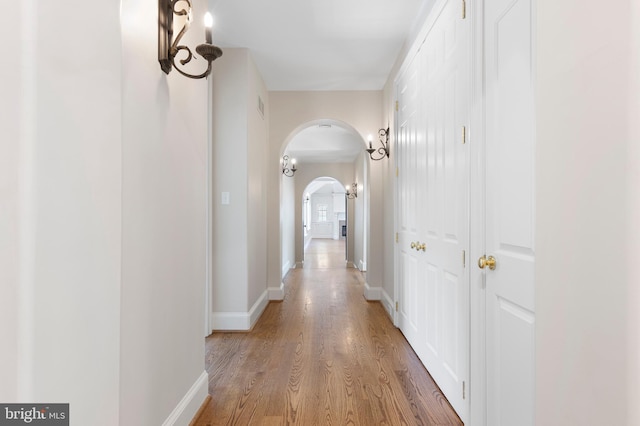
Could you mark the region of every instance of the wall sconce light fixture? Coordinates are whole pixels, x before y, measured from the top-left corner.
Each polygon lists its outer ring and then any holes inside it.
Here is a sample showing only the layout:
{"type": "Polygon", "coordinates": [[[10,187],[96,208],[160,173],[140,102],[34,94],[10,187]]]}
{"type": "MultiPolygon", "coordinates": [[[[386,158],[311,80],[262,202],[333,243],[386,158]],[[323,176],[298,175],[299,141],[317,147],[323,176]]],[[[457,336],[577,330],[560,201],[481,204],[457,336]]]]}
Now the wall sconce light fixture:
{"type": "Polygon", "coordinates": [[[289,168],[289,161],[290,159],[288,155],[284,155],[282,158],[283,165],[282,166],[282,172],[285,176],[289,177],[293,177],[297,169],[295,163],[296,165],[296,161],[295,159],[291,159],[291,168],[289,168]]]}
{"type": "Polygon", "coordinates": [[[389,147],[388,143],[389,139],[389,126],[385,129],[379,129],[378,134],[379,140],[383,146],[376,150],[372,146],[372,137],[370,134],[368,138],[369,144],[369,148],[365,150],[369,153],[371,159],[376,161],[382,159],[386,156],[388,159],[389,155],[389,147]],[[374,157],[374,151],[378,156],[374,157]]]}
{"type": "Polygon", "coordinates": [[[353,183],[351,186],[349,185],[346,186],[346,192],[345,194],[346,198],[351,199],[357,198],[358,187],[358,183],[353,183]]]}
{"type": "Polygon", "coordinates": [[[219,47],[212,45],[212,31],[213,19],[208,11],[205,17],[205,43],[198,45],[194,50],[209,63],[207,68],[202,74],[194,75],[180,69],[176,61],[176,57],[181,50],[187,55],[178,61],[183,67],[193,59],[197,59],[189,47],[179,44],[181,39],[188,30],[192,19],[192,6],[190,0],[158,0],[158,58],[161,68],[166,74],[170,73],[173,67],[184,76],[195,79],[206,77],[210,74],[213,61],[222,55],[222,51],[219,47]],[[186,16],[186,20],[183,27],[175,38],[173,36],[173,24],[174,16],[186,16]],[[178,5],[183,2],[183,7],[178,5]]]}

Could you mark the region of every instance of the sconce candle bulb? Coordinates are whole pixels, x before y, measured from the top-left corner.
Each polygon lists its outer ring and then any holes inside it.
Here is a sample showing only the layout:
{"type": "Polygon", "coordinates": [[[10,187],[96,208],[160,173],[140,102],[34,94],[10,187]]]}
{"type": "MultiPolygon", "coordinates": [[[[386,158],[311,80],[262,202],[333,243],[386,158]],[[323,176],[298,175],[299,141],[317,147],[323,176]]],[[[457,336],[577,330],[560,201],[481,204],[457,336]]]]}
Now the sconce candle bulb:
{"type": "Polygon", "coordinates": [[[212,36],[213,18],[210,12],[207,12],[204,17],[205,33],[205,40],[207,44],[212,44],[212,36]]]}

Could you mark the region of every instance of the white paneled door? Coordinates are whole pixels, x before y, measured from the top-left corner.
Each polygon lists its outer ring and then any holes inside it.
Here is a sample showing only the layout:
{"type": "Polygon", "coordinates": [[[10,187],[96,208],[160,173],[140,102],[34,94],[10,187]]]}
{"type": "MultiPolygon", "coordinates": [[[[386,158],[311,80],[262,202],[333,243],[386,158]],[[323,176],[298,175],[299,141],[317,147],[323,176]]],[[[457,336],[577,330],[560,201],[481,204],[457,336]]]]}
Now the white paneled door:
{"type": "Polygon", "coordinates": [[[485,256],[479,261],[485,274],[486,290],[486,376],[487,426],[534,425],[534,330],[535,326],[534,301],[534,140],[534,64],[532,0],[485,0],[485,18],[486,168],[486,201],[485,256]]]}
{"type": "Polygon", "coordinates": [[[420,337],[420,330],[423,325],[419,318],[424,312],[420,302],[424,297],[424,288],[419,285],[418,264],[422,259],[417,248],[419,233],[420,210],[423,204],[418,198],[418,191],[423,182],[425,173],[424,164],[420,168],[418,164],[419,152],[424,154],[424,135],[419,135],[418,128],[418,61],[413,61],[406,71],[398,87],[398,124],[396,149],[399,173],[397,182],[398,194],[397,214],[398,220],[398,228],[397,255],[399,290],[397,298],[398,326],[414,349],[420,350],[425,346],[420,337]]]}
{"type": "Polygon", "coordinates": [[[406,67],[397,83],[398,103],[397,159],[398,163],[398,245],[399,326],[424,364],[462,420],[467,421],[469,407],[466,392],[469,363],[469,278],[466,261],[469,241],[469,164],[466,137],[469,104],[468,23],[461,14],[461,1],[445,0],[435,5],[433,21],[420,48],[406,67]]]}

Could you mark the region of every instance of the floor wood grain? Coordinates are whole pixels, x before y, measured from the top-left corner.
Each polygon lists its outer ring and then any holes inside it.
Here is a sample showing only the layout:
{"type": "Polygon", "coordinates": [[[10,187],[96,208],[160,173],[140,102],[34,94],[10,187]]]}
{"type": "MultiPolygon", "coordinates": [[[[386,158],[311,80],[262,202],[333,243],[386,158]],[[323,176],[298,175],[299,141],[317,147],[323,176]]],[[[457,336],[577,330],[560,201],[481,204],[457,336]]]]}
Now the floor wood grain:
{"type": "Polygon", "coordinates": [[[211,397],[192,425],[458,425],[462,423],[401,334],[392,324],[380,303],[366,301],[363,296],[363,276],[357,269],[345,268],[344,241],[314,240],[305,255],[304,268],[292,270],[286,277],[284,302],[270,303],[252,331],[247,333],[214,333],[206,339],[206,367],[209,373],[209,392],[211,397]]]}

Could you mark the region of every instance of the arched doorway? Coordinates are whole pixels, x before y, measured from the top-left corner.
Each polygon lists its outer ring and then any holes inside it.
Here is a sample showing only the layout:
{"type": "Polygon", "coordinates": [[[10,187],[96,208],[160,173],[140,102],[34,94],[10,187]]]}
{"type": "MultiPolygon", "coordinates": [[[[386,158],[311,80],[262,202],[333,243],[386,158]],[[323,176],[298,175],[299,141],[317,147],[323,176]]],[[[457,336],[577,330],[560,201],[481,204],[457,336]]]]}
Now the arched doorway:
{"type": "MultiPolygon", "coordinates": [[[[341,200],[344,200],[345,186],[357,184],[360,189],[359,196],[346,203],[344,223],[347,233],[344,240],[346,244],[346,258],[348,266],[366,266],[366,260],[368,233],[368,189],[365,185],[368,179],[368,163],[365,150],[365,143],[361,135],[351,125],[335,120],[314,120],[298,127],[283,144],[282,155],[297,160],[297,170],[293,178],[282,174],[280,187],[281,253],[283,276],[290,267],[302,267],[305,258],[304,251],[309,233],[305,234],[303,219],[304,197],[308,193],[307,186],[316,179],[329,177],[338,182],[335,191],[340,187],[341,200]]],[[[342,224],[334,222],[335,217],[326,217],[331,224],[325,232],[331,232],[331,237],[341,238],[342,224]]]]}

